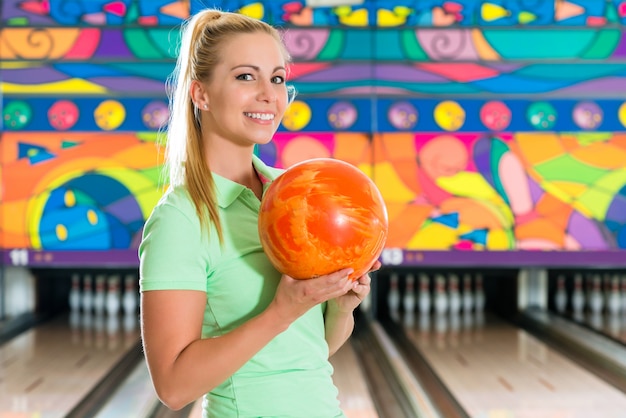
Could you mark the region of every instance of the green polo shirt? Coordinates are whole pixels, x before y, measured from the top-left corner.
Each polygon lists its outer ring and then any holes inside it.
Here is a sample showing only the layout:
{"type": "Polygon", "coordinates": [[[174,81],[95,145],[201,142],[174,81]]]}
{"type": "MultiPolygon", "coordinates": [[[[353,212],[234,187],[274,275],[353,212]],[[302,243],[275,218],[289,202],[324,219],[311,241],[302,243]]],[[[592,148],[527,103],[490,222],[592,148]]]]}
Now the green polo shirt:
{"type": "MultiPolygon", "coordinates": [[[[250,189],[214,174],[224,239],[222,247],[213,228],[209,234],[203,233],[191,199],[183,187],[168,190],[155,207],[144,227],[142,242],[139,249],[140,261],[140,291],[172,289],[206,291],[207,299],[202,328],[202,338],[209,338],[228,333],[264,310],[273,299],[280,277],[265,255],[259,240],[257,225],[260,202],[250,189]]],[[[286,417],[320,418],[343,417],[337,397],[338,392],[332,381],[332,367],[328,360],[328,347],[324,336],[323,305],[317,305],[297,320],[285,331],[277,336],[233,375],[204,397],[204,417],[286,417]]],[[[256,169],[268,181],[264,185],[264,191],[282,171],[267,166],[255,156],[253,162],[256,169]]]]}

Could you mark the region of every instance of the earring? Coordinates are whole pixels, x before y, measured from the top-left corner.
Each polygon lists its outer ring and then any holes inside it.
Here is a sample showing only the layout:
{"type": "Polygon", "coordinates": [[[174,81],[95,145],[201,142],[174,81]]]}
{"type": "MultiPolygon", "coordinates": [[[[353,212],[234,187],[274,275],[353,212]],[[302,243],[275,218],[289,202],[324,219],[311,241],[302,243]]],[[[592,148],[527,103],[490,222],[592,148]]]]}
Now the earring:
{"type": "Polygon", "coordinates": [[[208,109],[208,105],[205,103],[203,106],[203,107],[206,111],[208,109]]]}

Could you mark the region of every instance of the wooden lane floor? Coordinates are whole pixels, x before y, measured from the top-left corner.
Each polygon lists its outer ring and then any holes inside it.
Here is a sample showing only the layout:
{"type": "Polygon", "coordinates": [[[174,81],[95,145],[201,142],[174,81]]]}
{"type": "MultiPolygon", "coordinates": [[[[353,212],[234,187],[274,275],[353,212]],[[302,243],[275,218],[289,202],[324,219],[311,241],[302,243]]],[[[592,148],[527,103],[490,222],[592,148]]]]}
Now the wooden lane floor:
{"type": "Polygon", "coordinates": [[[626,395],[552,349],[530,334],[494,316],[481,314],[456,317],[438,316],[416,317],[404,323],[404,332],[421,353],[442,381],[471,417],[557,418],[598,417],[604,418],[623,417],[626,410],[626,395]]]}
{"type": "MultiPolygon", "coordinates": [[[[330,358],[334,368],[333,379],[339,391],[339,399],[341,407],[347,418],[379,418],[366,383],[366,379],[363,373],[355,352],[349,340],[330,358]]],[[[201,401],[196,401],[188,418],[202,418],[201,401]]]]}
{"type": "Polygon", "coordinates": [[[135,315],[131,318],[83,315],[76,313],[56,317],[22,333],[0,345],[0,417],[9,416],[52,418],[64,417],[89,394],[116,364],[132,349],[136,348],[139,341],[138,319],[135,315]]]}

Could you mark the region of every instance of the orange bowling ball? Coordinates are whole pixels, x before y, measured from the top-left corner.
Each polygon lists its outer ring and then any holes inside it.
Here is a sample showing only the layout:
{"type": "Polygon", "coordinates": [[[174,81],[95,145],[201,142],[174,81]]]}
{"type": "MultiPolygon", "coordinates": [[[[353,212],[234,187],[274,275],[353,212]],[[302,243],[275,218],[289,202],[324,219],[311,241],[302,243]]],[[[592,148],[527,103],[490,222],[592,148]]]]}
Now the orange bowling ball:
{"type": "Polygon", "coordinates": [[[388,235],[388,219],[386,207],[380,192],[372,180],[356,167],[343,161],[327,158],[317,158],[295,164],[273,181],[262,198],[258,226],[261,244],[272,264],[282,273],[297,279],[307,279],[331,273],[350,266],[354,271],[349,278],[355,279],[368,272],[381,254],[388,235]]]}

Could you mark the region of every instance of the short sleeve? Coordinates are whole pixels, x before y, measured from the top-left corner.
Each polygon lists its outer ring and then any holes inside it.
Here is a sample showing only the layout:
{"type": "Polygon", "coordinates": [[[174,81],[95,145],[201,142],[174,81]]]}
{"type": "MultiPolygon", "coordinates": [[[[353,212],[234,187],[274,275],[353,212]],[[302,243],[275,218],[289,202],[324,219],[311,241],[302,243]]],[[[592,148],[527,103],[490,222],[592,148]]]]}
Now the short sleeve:
{"type": "Polygon", "coordinates": [[[161,290],[193,290],[206,291],[207,282],[208,260],[199,222],[195,216],[193,220],[177,207],[167,203],[161,203],[156,206],[144,226],[142,241],[139,247],[140,273],[140,291],[161,290]]]}

